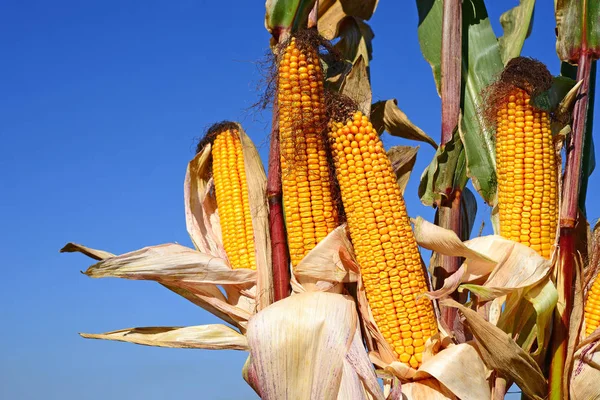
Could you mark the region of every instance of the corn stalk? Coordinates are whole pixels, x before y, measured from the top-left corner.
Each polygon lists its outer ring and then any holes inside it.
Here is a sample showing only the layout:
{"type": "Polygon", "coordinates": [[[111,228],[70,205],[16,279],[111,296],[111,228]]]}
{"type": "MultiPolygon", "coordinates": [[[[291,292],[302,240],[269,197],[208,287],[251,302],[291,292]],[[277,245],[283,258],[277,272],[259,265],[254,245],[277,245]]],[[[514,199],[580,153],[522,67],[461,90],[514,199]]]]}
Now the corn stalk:
{"type": "Polygon", "coordinates": [[[280,161],[279,128],[276,95],[273,104],[273,111],[271,137],[268,167],[267,194],[269,209],[269,226],[271,237],[272,262],[274,289],[274,301],[278,301],[289,296],[290,292],[290,284],[289,255],[287,245],[282,202],[282,187],[280,161]]]}
{"type": "Polygon", "coordinates": [[[549,380],[550,400],[568,399],[568,388],[569,366],[564,365],[569,358],[568,350],[569,342],[576,339],[569,337],[569,328],[571,324],[571,310],[573,306],[575,264],[577,255],[576,242],[578,238],[576,228],[580,215],[579,209],[585,136],[590,135],[592,131],[586,131],[590,93],[594,88],[590,86],[591,73],[593,60],[598,58],[600,51],[600,7],[597,2],[585,0],[581,1],[564,0],[556,2],[557,32],[558,30],[557,51],[559,56],[563,61],[578,65],[577,80],[582,81],[572,115],[572,130],[566,146],[566,158],[562,199],[562,207],[560,211],[560,236],[559,240],[560,256],[556,278],[559,291],[559,304],[563,304],[564,308],[558,309],[553,329],[554,333],[552,345],[553,352],[549,380]]]}
{"type": "MultiPolygon", "coordinates": [[[[442,110],[441,133],[441,145],[444,146],[452,140],[454,131],[458,128],[460,111],[461,89],[462,15],[462,0],[443,0],[442,32],[441,71],[441,94],[442,110]]],[[[452,230],[461,238],[461,190],[453,190],[445,202],[438,207],[436,217],[442,227],[452,230]]],[[[441,256],[441,266],[446,277],[457,271],[462,261],[459,257],[441,256]]],[[[441,307],[441,317],[446,327],[455,328],[458,323],[458,313],[456,308],[441,307]]],[[[436,279],[436,289],[442,288],[444,279],[436,279]]],[[[454,293],[453,297],[459,301],[459,293],[454,293]]]]}

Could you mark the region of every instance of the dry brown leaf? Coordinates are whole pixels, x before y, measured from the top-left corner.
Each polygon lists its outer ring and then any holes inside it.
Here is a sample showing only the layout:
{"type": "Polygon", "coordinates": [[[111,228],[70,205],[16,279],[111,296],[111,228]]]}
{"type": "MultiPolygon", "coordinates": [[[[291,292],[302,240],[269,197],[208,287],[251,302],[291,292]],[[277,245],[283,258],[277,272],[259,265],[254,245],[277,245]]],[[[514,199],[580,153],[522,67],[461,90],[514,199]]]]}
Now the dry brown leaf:
{"type": "Polygon", "coordinates": [[[515,382],[525,394],[534,399],[543,399],[547,392],[547,382],[540,368],[530,355],[520,348],[505,332],[488,322],[476,312],[450,299],[445,299],[439,303],[444,306],[457,308],[466,318],[465,322],[476,339],[476,346],[484,362],[488,368],[498,371],[500,375],[508,378],[515,382]]]}
{"type": "Polygon", "coordinates": [[[463,243],[457,235],[453,231],[440,227],[429,222],[418,216],[414,223],[414,232],[415,238],[419,245],[425,248],[441,254],[462,257],[468,259],[468,276],[477,276],[479,277],[488,274],[496,264],[495,259],[482,251],[477,251],[467,244],[472,243],[477,243],[475,239],[463,243]]]}
{"type": "Polygon", "coordinates": [[[381,134],[385,130],[392,135],[412,140],[422,141],[428,143],[437,149],[437,143],[423,131],[411,122],[406,115],[398,107],[396,98],[385,101],[380,101],[373,104],[371,115],[371,121],[377,132],[381,134]]]}
{"type": "Polygon", "coordinates": [[[318,29],[320,34],[327,39],[330,40],[338,36],[339,26],[342,20],[348,16],[352,16],[367,20],[372,16],[377,6],[378,0],[324,0],[319,2],[318,18],[318,29]]]}
{"type": "Polygon", "coordinates": [[[99,334],[90,334],[82,333],[81,337],[92,339],[99,339],[126,342],[143,345],[159,347],[178,348],[204,349],[215,350],[248,350],[248,344],[245,336],[224,325],[218,324],[208,325],[185,327],[154,327],[132,328],[115,331],[99,334]]]}
{"type": "Polygon", "coordinates": [[[101,250],[93,249],[87,247],[79,244],[71,243],[67,243],[60,251],[61,253],[66,252],[79,252],[89,257],[97,260],[101,260],[112,257],[116,256],[115,254],[101,250]]]}
{"type": "Polygon", "coordinates": [[[393,171],[394,171],[398,185],[402,194],[404,194],[407,184],[416,161],[417,153],[419,149],[419,146],[414,147],[410,146],[393,146],[387,151],[387,155],[391,162],[393,171]]]}
{"type": "Polygon", "coordinates": [[[367,67],[367,63],[361,54],[357,59],[352,66],[352,68],[348,74],[343,80],[340,91],[343,95],[347,96],[355,102],[359,110],[365,115],[370,115],[372,95],[367,67]]]}

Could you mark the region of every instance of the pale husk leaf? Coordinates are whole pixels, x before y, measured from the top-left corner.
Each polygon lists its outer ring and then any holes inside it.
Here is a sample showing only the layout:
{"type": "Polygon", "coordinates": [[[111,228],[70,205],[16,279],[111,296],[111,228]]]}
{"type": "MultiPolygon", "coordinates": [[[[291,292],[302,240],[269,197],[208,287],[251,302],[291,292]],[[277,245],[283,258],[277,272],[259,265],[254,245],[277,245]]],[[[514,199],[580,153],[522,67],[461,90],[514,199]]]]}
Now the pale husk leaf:
{"type": "Polygon", "coordinates": [[[202,284],[238,285],[252,285],[256,279],[256,272],[252,270],[243,268],[239,269],[231,269],[225,260],[205,254],[177,244],[165,244],[156,246],[152,246],[103,260],[89,267],[85,274],[94,278],[114,277],[137,280],[151,280],[167,283],[177,281],[183,281],[189,284],[197,283],[202,284]]]}
{"type": "Polygon", "coordinates": [[[252,219],[257,270],[256,292],[257,296],[256,302],[258,310],[264,308],[273,302],[273,281],[271,261],[270,230],[269,230],[268,207],[266,192],[266,175],[258,151],[253,143],[238,123],[238,128],[241,140],[248,187],[249,202],[252,219]]]}
{"type": "Polygon", "coordinates": [[[358,271],[351,268],[344,262],[343,258],[352,257],[353,252],[352,247],[347,235],[347,228],[345,223],[335,229],[303,258],[293,271],[296,280],[307,290],[318,287],[321,288],[326,288],[328,283],[332,284],[340,283],[357,282],[360,277],[358,271]]]}
{"type": "Polygon", "coordinates": [[[99,334],[92,334],[82,333],[81,336],[85,338],[118,341],[150,346],[174,348],[209,349],[210,350],[248,350],[248,344],[245,336],[226,326],[221,324],[215,324],[213,325],[208,325],[185,327],[154,327],[132,328],[115,331],[99,334]]]}
{"type": "Polygon", "coordinates": [[[476,339],[475,344],[484,362],[488,368],[498,371],[500,375],[508,378],[515,382],[525,394],[534,399],[542,400],[547,392],[547,383],[541,370],[533,358],[516,343],[502,330],[486,321],[483,317],[476,312],[450,299],[444,299],[439,303],[445,306],[458,308],[466,318],[465,322],[476,339]]]}
{"type": "Polygon", "coordinates": [[[415,382],[402,383],[402,400],[421,400],[425,399],[430,400],[458,400],[458,398],[451,393],[449,389],[445,388],[440,382],[433,378],[422,380],[415,382]]]}
{"type": "Polygon", "coordinates": [[[443,350],[428,360],[425,360],[418,370],[415,379],[421,379],[430,376],[434,377],[459,398],[463,400],[473,400],[486,399],[490,397],[490,388],[487,379],[486,368],[477,351],[472,343],[464,343],[451,346],[443,350]]]}
{"type": "MultiPolygon", "coordinates": [[[[247,285],[239,286],[237,280],[231,285],[225,285],[226,288],[231,288],[227,292],[233,298],[226,298],[215,283],[204,283],[196,279],[202,275],[194,276],[193,270],[182,273],[175,273],[170,278],[168,273],[159,270],[154,273],[150,270],[144,271],[143,265],[137,272],[129,270],[124,273],[117,271],[106,271],[102,266],[104,262],[110,264],[116,259],[123,261],[123,257],[142,252],[148,248],[120,256],[100,250],[92,249],[85,246],[69,243],[60,252],[80,252],[102,262],[96,264],[88,269],[88,272],[99,265],[100,271],[92,271],[94,277],[124,277],[128,279],[142,279],[155,280],[170,290],[212,313],[227,322],[244,330],[246,323],[253,311],[252,309],[242,309],[230,304],[234,301],[239,303],[239,288],[247,285]],[[192,275],[192,279],[186,279],[188,275],[192,275]]],[[[179,245],[163,245],[167,246],[175,246],[186,253],[195,253],[200,256],[208,258],[210,267],[216,266],[221,271],[233,271],[228,268],[224,268],[222,262],[179,245]]],[[[146,262],[152,267],[152,260],[150,256],[146,262]]],[[[176,270],[178,265],[171,266],[176,270]]],[[[251,271],[249,270],[237,270],[241,271],[251,271]]],[[[136,261],[134,256],[132,261],[136,261]]]]}
{"type": "Polygon", "coordinates": [[[210,163],[211,145],[209,144],[190,161],[186,173],[184,187],[184,191],[186,224],[188,232],[196,248],[201,252],[226,259],[226,254],[222,242],[220,224],[217,209],[216,199],[210,194],[210,190],[212,183],[210,176],[210,163]]]}
{"type": "MultiPolygon", "coordinates": [[[[360,346],[352,350],[361,358],[366,359],[367,355],[359,340],[353,340],[358,333],[358,319],[352,299],[338,294],[319,292],[308,292],[295,295],[275,303],[253,316],[249,323],[247,336],[250,347],[252,369],[260,379],[260,394],[262,399],[300,399],[304,398],[327,399],[337,398],[340,390],[351,392],[356,382],[354,378],[346,377],[345,382],[353,387],[341,389],[342,377],[343,373],[365,373],[363,366],[344,370],[344,359],[354,365],[366,365],[364,360],[358,362],[347,357],[350,347],[360,346]]],[[[374,399],[383,399],[383,394],[376,382],[376,376],[372,368],[368,376],[358,374],[366,389],[374,399]],[[370,383],[365,384],[364,379],[370,383]]]]}
{"type": "Polygon", "coordinates": [[[463,257],[483,264],[488,268],[495,266],[494,259],[489,257],[483,253],[472,249],[466,245],[470,242],[463,243],[453,231],[438,226],[427,221],[421,217],[417,217],[414,221],[414,233],[416,241],[420,246],[444,255],[449,255],[463,257]]]}
{"type": "Polygon", "coordinates": [[[575,354],[573,371],[571,376],[570,385],[570,389],[571,399],[576,400],[594,400],[600,399],[600,385],[597,383],[600,382],[600,350],[599,348],[600,342],[596,341],[579,348],[575,354]]]}

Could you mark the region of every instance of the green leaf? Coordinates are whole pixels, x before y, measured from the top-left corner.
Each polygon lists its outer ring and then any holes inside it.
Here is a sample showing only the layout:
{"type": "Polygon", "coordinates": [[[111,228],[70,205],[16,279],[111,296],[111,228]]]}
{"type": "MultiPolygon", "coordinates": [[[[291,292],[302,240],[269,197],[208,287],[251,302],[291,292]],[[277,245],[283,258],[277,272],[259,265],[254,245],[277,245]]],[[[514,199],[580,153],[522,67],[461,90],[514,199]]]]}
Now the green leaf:
{"type": "Polygon", "coordinates": [[[540,93],[532,98],[532,105],[537,108],[550,112],[556,110],[560,103],[574,86],[576,82],[572,79],[564,76],[558,76],[553,79],[552,87],[546,91],[540,93]]]}
{"type": "Polygon", "coordinates": [[[422,174],[418,192],[420,198],[423,204],[430,206],[439,206],[456,191],[462,191],[467,182],[465,156],[464,147],[456,130],[452,139],[444,145],[440,145],[437,150],[433,160],[427,168],[422,174]]]}
{"type": "MultiPolygon", "coordinates": [[[[467,176],[472,179],[474,187],[488,204],[493,204],[496,192],[494,129],[487,124],[480,111],[486,107],[482,98],[482,92],[504,68],[497,40],[491,26],[483,0],[464,0],[463,7],[462,79],[463,83],[462,101],[463,119],[459,129],[464,147],[467,166],[467,176]]],[[[419,25],[418,32],[422,53],[432,67],[439,93],[441,69],[442,11],[442,0],[423,0],[416,3],[419,13],[419,25]]]]}
{"type": "Polygon", "coordinates": [[[583,50],[588,51],[596,60],[600,55],[600,2],[596,0],[555,0],[555,11],[558,35],[557,40],[557,54],[561,60],[572,63],[577,63],[583,50]]]}
{"type": "Polygon", "coordinates": [[[443,0],[416,0],[419,17],[418,34],[421,51],[425,59],[431,66],[438,93],[440,93],[441,71],[441,56],[442,36],[443,0]]]}
{"type": "Polygon", "coordinates": [[[502,60],[505,65],[511,59],[519,56],[521,52],[525,39],[529,36],[533,25],[533,18],[535,0],[520,0],[520,4],[501,15],[500,21],[504,31],[504,35],[498,38],[502,60]]]}
{"type": "Polygon", "coordinates": [[[265,26],[272,35],[277,37],[281,31],[293,31],[301,28],[306,27],[309,15],[311,10],[314,5],[315,0],[266,0],[265,7],[266,7],[265,26]]]}

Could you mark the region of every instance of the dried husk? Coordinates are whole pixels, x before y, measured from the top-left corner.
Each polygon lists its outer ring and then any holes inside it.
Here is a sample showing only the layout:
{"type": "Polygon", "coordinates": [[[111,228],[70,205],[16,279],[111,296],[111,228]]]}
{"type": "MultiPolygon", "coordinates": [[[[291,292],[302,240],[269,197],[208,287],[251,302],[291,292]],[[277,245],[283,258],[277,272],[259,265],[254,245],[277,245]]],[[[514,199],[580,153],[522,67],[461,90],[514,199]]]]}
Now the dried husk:
{"type": "Polygon", "coordinates": [[[190,162],[187,169],[184,186],[186,225],[196,250],[176,244],[167,244],[148,247],[118,256],[104,251],[70,243],[63,248],[62,252],[80,252],[100,261],[89,268],[85,274],[91,277],[116,277],[128,279],[155,281],[235,326],[243,332],[250,316],[273,301],[268,213],[266,194],[266,176],[257,150],[240,125],[236,124],[240,135],[249,192],[249,201],[253,224],[256,254],[256,271],[246,268],[232,269],[228,262],[223,243],[211,171],[211,143],[207,144],[190,162]]]}
{"type": "Polygon", "coordinates": [[[213,350],[248,350],[248,344],[245,336],[226,326],[221,324],[208,325],[185,327],[164,327],[132,328],[99,334],[80,334],[84,338],[109,340],[126,342],[143,345],[159,347],[178,348],[206,349],[213,350]]]}
{"type": "Polygon", "coordinates": [[[333,293],[317,292],[308,292],[293,295],[270,306],[252,317],[249,323],[247,335],[251,356],[246,367],[247,375],[254,375],[261,378],[257,388],[262,399],[332,399],[336,398],[383,399],[383,394],[363,346],[354,301],[349,297],[333,293]],[[357,397],[343,397],[348,395],[357,397]]]}
{"type": "Polygon", "coordinates": [[[600,385],[597,383],[600,382],[600,342],[597,337],[595,341],[587,344],[581,347],[575,352],[574,365],[570,381],[570,391],[571,399],[576,400],[591,400],[600,399],[600,385]]]}
{"type": "Polygon", "coordinates": [[[500,375],[508,378],[518,384],[524,394],[533,399],[543,399],[547,391],[547,382],[541,370],[533,358],[516,343],[504,331],[488,322],[476,312],[450,299],[441,300],[441,305],[458,308],[465,317],[467,325],[477,340],[474,343],[483,361],[489,369],[497,371],[500,375]]]}
{"type": "Polygon", "coordinates": [[[348,238],[346,224],[343,224],[332,231],[307,254],[293,270],[293,274],[296,282],[301,285],[304,291],[329,291],[333,290],[341,293],[342,283],[357,282],[360,278],[358,270],[354,270],[346,261],[353,256],[352,246],[348,238]]]}

